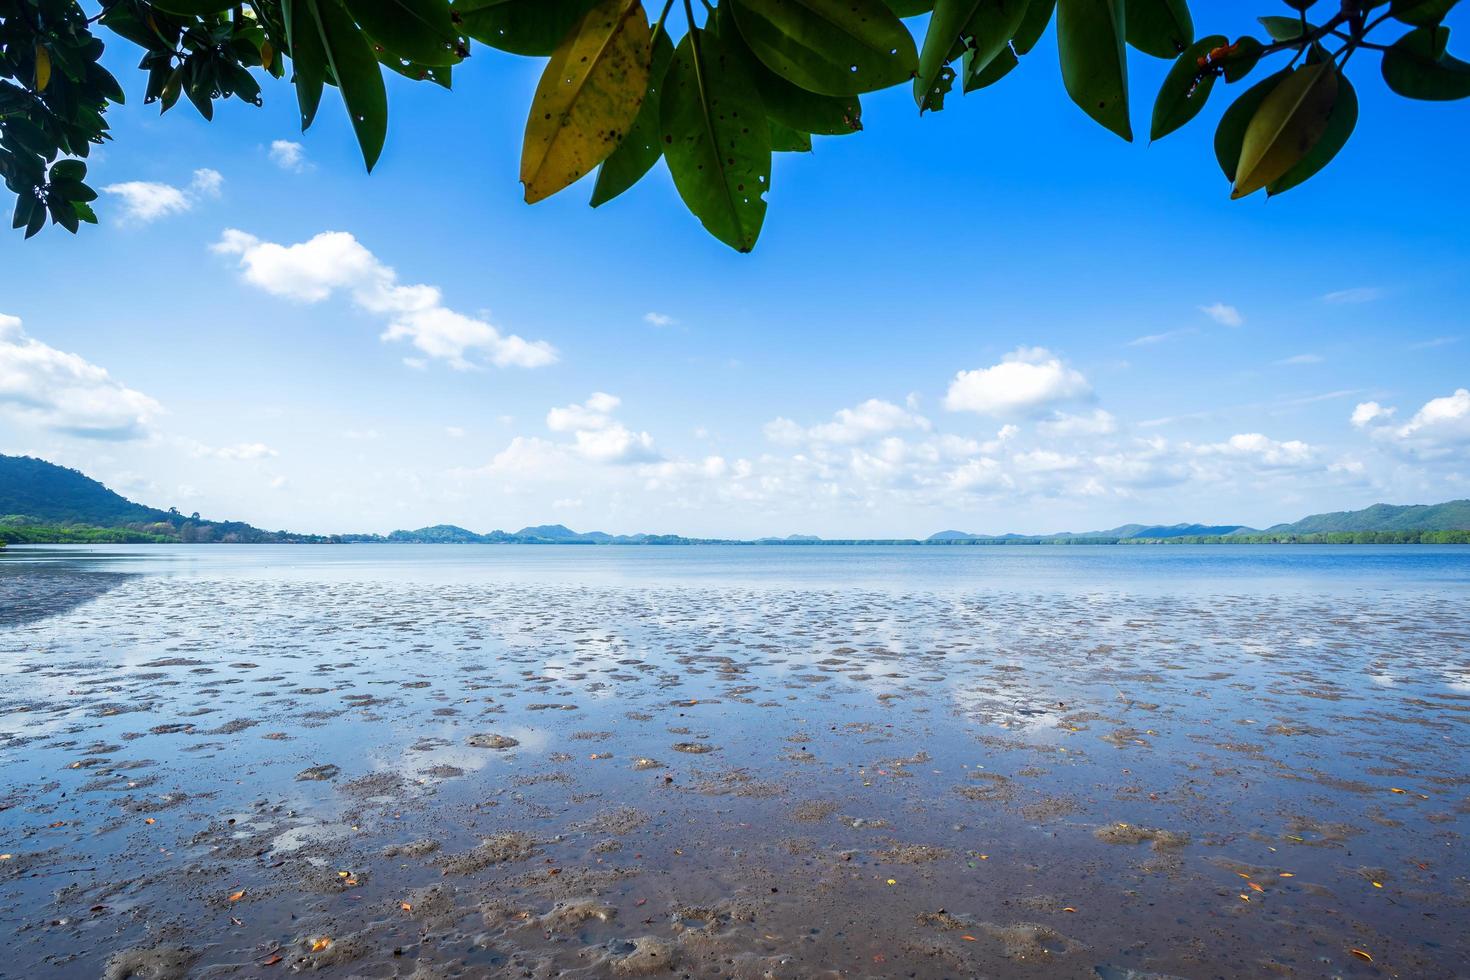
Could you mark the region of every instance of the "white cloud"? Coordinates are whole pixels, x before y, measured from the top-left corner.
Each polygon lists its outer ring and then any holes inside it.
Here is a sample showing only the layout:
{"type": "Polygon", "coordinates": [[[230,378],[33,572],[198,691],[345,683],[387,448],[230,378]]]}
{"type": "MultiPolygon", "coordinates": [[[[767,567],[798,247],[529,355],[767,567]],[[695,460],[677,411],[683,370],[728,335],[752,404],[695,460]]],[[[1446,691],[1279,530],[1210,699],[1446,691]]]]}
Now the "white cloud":
{"type": "Polygon", "coordinates": [[[551,409],[547,414],[546,425],[553,432],[571,433],[575,442],[570,447],[585,459],[601,463],[650,461],[658,458],[649,432],[633,432],[610,415],[622,403],[618,397],[602,392],[594,392],[585,402],[551,409]]]}
{"type": "Polygon", "coordinates": [[[1117,422],[1115,416],[1102,409],[1096,409],[1089,414],[1079,415],[1059,412],[1049,419],[1038,424],[1038,428],[1047,436],[1063,438],[1081,436],[1098,436],[1112,434],[1117,430],[1117,422]]]}
{"type": "Polygon", "coordinates": [[[140,223],[148,223],[166,216],[191,210],[201,198],[218,198],[223,184],[223,175],[212,169],[202,168],[195,171],[190,186],[183,189],[168,184],[140,181],[128,181],[103,186],[102,191],[121,198],[125,218],[140,223]]]}
{"type": "Polygon", "coordinates": [[[272,140],[268,153],[270,159],[275,165],[284,170],[299,173],[307,169],[304,148],[302,143],[281,139],[272,140]]]}
{"type": "Polygon", "coordinates": [[[1453,336],[1441,336],[1410,344],[1408,350],[1418,350],[1431,349],[1456,343],[1460,338],[1453,336]]]}
{"type": "Polygon", "coordinates": [[[645,314],[643,318],[646,323],[656,327],[668,327],[678,324],[678,319],[666,314],[652,311],[645,314]]]}
{"type": "Polygon", "coordinates": [[[910,410],[890,402],[874,398],[866,401],[853,408],[844,408],[835,413],[832,421],[804,428],[789,419],[778,418],[767,424],[763,430],[768,439],[779,444],[793,445],[804,441],[840,445],[852,445],[868,441],[901,430],[928,431],[931,427],[929,420],[910,410]]]}
{"type": "Polygon", "coordinates": [[[1352,426],[1363,428],[1374,422],[1386,420],[1396,412],[1395,408],[1382,406],[1376,401],[1360,403],[1354,408],[1351,417],[1352,426]]]}
{"type": "Polygon", "coordinates": [[[1375,287],[1356,287],[1347,289],[1329,292],[1322,296],[1323,301],[1332,304],[1353,304],[1369,302],[1380,298],[1385,294],[1382,289],[1375,287]]]}
{"type": "Polygon", "coordinates": [[[1312,353],[1304,353],[1276,360],[1274,364],[1278,366],[1293,366],[1315,364],[1322,363],[1325,359],[1323,356],[1312,353]]]}
{"type": "Polygon", "coordinates": [[[1023,347],[1005,356],[1001,363],[983,369],[959,371],[950,385],[945,400],[945,408],[951,411],[967,411],[1000,417],[1030,414],[1057,403],[1085,398],[1091,395],[1092,390],[1084,375],[1065,365],[1058,356],[1042,347],[1027,348],[1023,347]]]}
{"type": "Polygon", "coordinates": [[[255,460],[279,456],[278,452],[264,443],[242,443],[231,446],[209,450],[209,454],[219,459],[236,461],[255,460]]]}
{"type": "Polygon", "coordinates": [[[473,355],[498,367],[541,367],[557,361],[556,349],[544,341],[528,341],[517,335],[507,335],[486,321],[446,308],[439,287],[422,284],[401,285],[395,272],[347,232],[324,232],[305,242],[287,246],[261,240],[240,230],[227,229],[212,249],[219,254],[238,256],[245,280],[271,294],[304,303],[321,302],[339,290],[347,293],[358,308],[388,321],[381,338],[386,341],[407,340],[423,355],[448,362],[451,367],[463,370],[479,366],[473,355]]]}
{"type": "Polygon", "coordinates": [[[458,439],[462,438],[466,435],[466,431],[463,427],[457,426],[445,426],[445,433],[451,438],[458,439]]]}
{"type": "Polygon", "coordinates": [[[1221,325],[1232,327],[1240,327],[1245,319],[1236,307],[1220,302],[1204,306],[1199,306],[1199,310],[1221,325]]]}
{"type": "Polygon", "coordinates": [[[1198,333],[1194,328],[1183,328],[1155,334],[1140,336],[1128,342],[1128,346],[1149,346],[1182,336],[1198,333]]]}
{"type": "Polygon", "coordinates": [[[74,354],[60,351],[26,335],[19,318],[0,313],[0,407],[24,421],[54,431],[85,438],[117,440],[143,438],[153,417],[163,411],[155,400],[114,380],[107,371],[74,354]]]}
{"type": "Polygon", "coordinates": [[[1460,388],[1450,395],[1430,400],[1416,412],[1410,421],[1395,431],[1397,438],[1440,446],[1470,441],[1470,389],[1460,388]]]}
{"type": "Polygon", "coordinates": [[[1277,441],[1259,433],[1235,434],[1225,442],[1198,446],[1195,450],[1202,455],[1216,455],[1234,458],[1254,466],[1267,469],[1307,467],[1317,461],[1317,449],[1299,440],[1277,441]]]}

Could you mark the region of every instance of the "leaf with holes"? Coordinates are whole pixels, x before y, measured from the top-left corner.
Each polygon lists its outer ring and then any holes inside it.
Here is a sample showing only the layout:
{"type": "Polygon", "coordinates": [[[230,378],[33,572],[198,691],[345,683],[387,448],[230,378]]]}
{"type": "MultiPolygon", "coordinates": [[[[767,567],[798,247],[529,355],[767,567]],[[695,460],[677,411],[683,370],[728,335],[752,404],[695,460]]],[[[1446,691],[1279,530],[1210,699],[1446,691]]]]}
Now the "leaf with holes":
{"type": "Polygon", "coordinates": [[[1126,56],[1124,47],[1125,29],[1123,0],[1057,0],[1057,33],[1064,84],[1072,100],[1097,122],[1126,140],[1133,140],[1129,116],[1126,56]]]}
{"type": "Polygon", "coordinates": [[[1320,62],[1300,66],[1273,88],[1256,110],[1245,130],[1231,196],[1235,199],[1246,196],[1277,180],[1303,159],[1325,133],[1338,91],[1338,74],[1334,60],[1330,58],[1320,62]]]}
{"type": "Polygon", "coordinates": [[[520,171],[527,203],[535,203],[566,187],[596,167],[613,152],[634,121],[648,87],[651,53],[651,36],[647,17],[639,0],[603,0],[585,16],[551,56],[538,85],[527,120],[520,171]]]}
{"type": "Polygon", "coordinates": [[[447,0],[344,0],[347,8],[361,27],[390,53],[406,61],[423,65],[452,65],[460,60],[457,50],[459,43],[447,0]]]}
{"type": "Polygon", "coordinates": [[[681,198],[712,235],[739,251],[750,252],[758,238],[766,210],[765,194],[769,184],[772,152],[770,134],[760,97],[739,59],[727,53],[717,35],[702,29],[694,29],[679,43],[661,94],[661,126],[666,160],[681,198]]]}
{"type": "Polygon", "coordinates": [[[595,4],[597,0],[462,0],[452,5],[452,12],[464,33],[485,44],[515,54],[533,56],[546,56],[551,54],[574,26],[595,4]]]}
{"type": "Polygon", "coordinates": [[[367,169],[371,171],[381,153],[386,134],[387,111],[385,90],[379,63],[366,38],[338,0],[296,0],[307,9],[316,28],[327,66],[340,91],[360,146],[367,169]]]}
{"type": "Polygon", "coordinates": [[[936,108],[933,96],[941,72],[950,61],[957,47],[962,47],[966,56],[966,75],[978,75],[1005,48],[1019,29],[1028,8],[1027,0],[937,0],[924,40],[919,59],[919,69],[913,83],[915,98],[921,112],[936,108]]]}
{"type": "Polygon", "coordinates": [[[789,81],[812,92],[835,96],[849,96],[888,87],[910,78],[917,69],[918,59],[913,39],[898,17],[880,0],[724,0],[732,5],[737,25],[752,51],[768,68],[789,81]]]}
{"type": "Polygon", "coordinates": [[[709,22],[708,28],[719,35],[726,53],[739,58],[763,101],[768,118],[773,122],[803,133],[825,135],[845,135],[862,130],[861,105],[858,96],[828,96],[808,91],[788,81],[766,67],[750,50],[729,12],[729,5],[720,5],[709,22]]]}
{"type": "Polygon", "coordinates": [[[659,31],[652,43],[651,66],[648,75],[648,88],[637,115],[615,150],[601,163],[591,199],[591,207],[597,207],[618,196],[636,183],[649,171],[663,154],[660,127],[660,95],[668,68],[672,60],[674,49],[667,31],[659,31]]]}

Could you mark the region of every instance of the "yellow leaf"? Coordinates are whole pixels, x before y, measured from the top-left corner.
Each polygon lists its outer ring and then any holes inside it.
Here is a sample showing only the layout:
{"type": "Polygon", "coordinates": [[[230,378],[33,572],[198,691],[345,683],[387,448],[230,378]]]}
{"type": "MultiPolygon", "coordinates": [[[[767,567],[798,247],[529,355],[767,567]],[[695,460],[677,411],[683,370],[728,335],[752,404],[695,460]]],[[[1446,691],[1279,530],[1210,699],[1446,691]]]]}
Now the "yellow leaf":
{"type": "Polygon", "coordinates": [[[273,47],[269,41],[266,41],[261,44],[260,53],[263,68],[269,70],[272,64],[274,55],[274,51],[273,47]]]}
{"type": "Polygon", "coordinates": [[[1351,954],[1360,958],[1368,962],[1373,962],[1373,957],[1366,951],[1355,948],[1350,949],[1351,954]]]}
{"type": "Polygon", "coordinates": [[[11,860],[13,857],[13,855],[9,853],[0,854],[0,861],[11,860]]]}
{"type": "Polygon", "coordinates": [[[897,883],[896,879],[891,878],[887,880],[887,884],[891,886],[896,885],[897,883]]]}
{"type": "Polygon", "coordinates": [[[246,894],[245,890],[240,890],[229,894],[228,899],[231,903],[241,901],[246,894]]]}
{"type": "Polygon", "coordinates": [[[1286,872],[1279,873],[1279,877],[1286,878],[1290,878],[1295,877],[1294,873],[1286,872]]]}
{"type": "Polygon", "coordinates": [[[413,907],[410,903],[406,902],[401,902],[400,905],[401,909],[406,912],[411,912],[413,907]]]}
{"type": "Polygon", "coordinates": [[[328,937],[320,937],[312,942],[311,951],[316,952],[324,950],[330,946],[333,941],[328,937]]]}
{"type": "Polygon", "coordinates": [[[145,819],[145,824],[152,825],[156,823],[156,819],[150,817],[145,819]]]}
{"type": "Polygon", "coordinates": [[[48,50],[39,44],[35,47],[35,80],[37,93],[44,92],[48,85],[51,75],[51,61],[48,50]]]}
{"type": "Polygon", "coordinates": [[[651,54],[651,31],[640,0],[602,0],[589,11],[552,54],[537,87],[527,121],[520,170],[527,203],[536,203],[569,185],[592,170],[612,153],[634,120],[648,88],[651,54]]]}
{"type": "Polygon", "coordinates": [[[1264,888],[1258,884],[1254,882],[1249,882],[1248,884],[1251,889],[1257,892],[1264,892],[1264,888]]]}
{"type": "Polygon", "coordinates": [[[1324,134],[1336,100],[1339,86],[1335,62],[1330,58],[1321,62],[1299,67],[1275,86],[1256,110],[1245,132],[1231,196],[1234,200],[1246,196],[1274,182],[1302,160],[1324,134]]]}
{"type": "Polygon", "coordinates": [[[1376,881],[1372,881],[1371,884],[1376,888],[1383,888],[1383,886],[1380,882],[1376,881]]]}

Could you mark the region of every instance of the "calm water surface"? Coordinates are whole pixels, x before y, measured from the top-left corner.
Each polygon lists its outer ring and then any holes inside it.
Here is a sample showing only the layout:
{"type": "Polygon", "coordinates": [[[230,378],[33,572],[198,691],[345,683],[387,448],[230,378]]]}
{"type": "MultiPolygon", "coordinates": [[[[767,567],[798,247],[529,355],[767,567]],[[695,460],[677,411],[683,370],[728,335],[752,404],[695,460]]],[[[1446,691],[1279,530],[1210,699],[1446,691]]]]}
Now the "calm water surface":
{"type": "Polygon", "coordinates": [[[305,970],[341,977],[999,977],[1470,976],[1470,547],[592,547],[355,546],[15,547],[0,565],[0,977],[260,977],[305,970]]]}

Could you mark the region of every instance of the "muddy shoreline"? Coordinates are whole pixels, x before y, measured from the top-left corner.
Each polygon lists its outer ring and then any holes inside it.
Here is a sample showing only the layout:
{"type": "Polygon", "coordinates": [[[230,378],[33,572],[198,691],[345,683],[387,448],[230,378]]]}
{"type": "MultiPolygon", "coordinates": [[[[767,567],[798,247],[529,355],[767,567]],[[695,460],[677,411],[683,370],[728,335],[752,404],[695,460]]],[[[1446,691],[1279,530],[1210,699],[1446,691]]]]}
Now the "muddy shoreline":
{"type": "Polygon", "coordinates": [[[0,977],[258,977],[301,971],[341,977],[1021,977],[1462,976],[1470,972],[1470,864],[1463,835],[1470,826],[1470,631],[1453,596],[1396,594],[1348,605],[1335,596],[875,592],[847,589],[574,586],[120,576],[46,571],[0,629],[0,977]]]}

